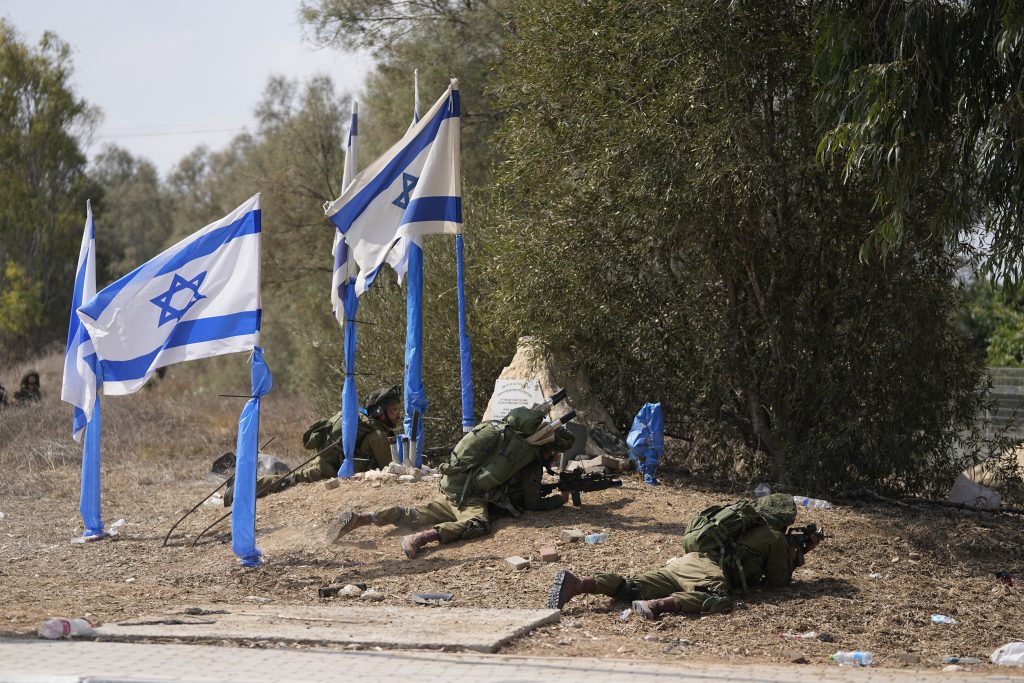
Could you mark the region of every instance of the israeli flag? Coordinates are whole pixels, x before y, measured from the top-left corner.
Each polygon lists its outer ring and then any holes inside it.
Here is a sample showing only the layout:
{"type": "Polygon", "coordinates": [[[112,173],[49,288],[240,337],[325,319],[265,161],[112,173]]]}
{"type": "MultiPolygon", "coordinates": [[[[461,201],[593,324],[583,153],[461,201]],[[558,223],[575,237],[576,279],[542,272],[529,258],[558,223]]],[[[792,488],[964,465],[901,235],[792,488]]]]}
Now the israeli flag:
{"type": "MultiPolygon", "coordinates": [[[[346,318],[344,308],[344,287],[356,273],[356,269],[349,259],[349,254],[344,234],[336,229],[332,251],[334,262],[331,296],[332,309],[340,325],[344,327],[346,318]]],[[[342,191],[348,188],[357,174],[358,146],[358,103],[353,100],[351,120],[345,151],[345,159],[343,171],[342,191]]]]}
{"type": "Polygon", "coordinates": [[[74,405],[73,432],[74,440],[80,442],[96,397],[95,355],[90,337],[77,316],[76,309],[96,295],[95,233],[91,202],[87,201],[87,214],[77,267],[72,301],[61,395],[62,400],[74,405]]]}
{"type": "Polygon", "coordinates": [[[453,79],[448,89],[419,122],[408,131],[398,143],[360,173],[340,197],[326,206],[326,213],[339,231],[344,234],[351,260],[357,268],[356,294],[360,295],[372,284],[396,242],[406,235],[459,234],[462,228],[460,146],[460,111],[457,81],[453,79]]]}
{"type": "Polygon", "coordinates": [[[157,369],[174,363],[253,349],[258,344],[261,315],[260,282],[260,197],[258,193],[225,217],[210,224],[107,287],[77,311],[93,342],[103,388],[106,394],[129,394],[139,390],[157,369]]]}
{"type": "MultiPolygon", "coordinates": [[[[399,285],[401,285],[409,267],[409,249],[410,241],[422,248],[422,239],[407,236],[400,239],[389,252],[386,260],[396,273],[399,285]]],[[[407,132],[413,128],[420,120],[420,104],[418,74],[418,69],[414,69],[414,111],[412,120],[407,132]]]]}

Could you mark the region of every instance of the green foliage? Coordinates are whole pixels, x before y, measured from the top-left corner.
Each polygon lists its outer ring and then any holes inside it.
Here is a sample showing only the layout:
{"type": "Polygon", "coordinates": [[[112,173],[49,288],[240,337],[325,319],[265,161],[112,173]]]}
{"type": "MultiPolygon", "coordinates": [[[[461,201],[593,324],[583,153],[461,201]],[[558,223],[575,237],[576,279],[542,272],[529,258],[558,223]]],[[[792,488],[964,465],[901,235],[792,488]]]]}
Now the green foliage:
{"type": "MultiPolygon", "coordinates": [[[[485,304],[486,327],[541,334],[569,349],[592,377],[604,402],[623,420],[647,400],[661,399],[671,419],[687,418],[694,430],[737,431],[753,451],[742,463],[749,475],[768,473],[798,485],[820,489],[867,485],[905,491],[940,488],[961,465],[952,453],[958,429],[970,426],[977,406],[979,369],[954,321],[958,294],[952,283],[957,261],[943,243],[921,239],[922,230],[909,230],[902,249],[881,265],[858,262],[858,252],[872,221],[873,196],[833,166],[816,164],[817,129],[811,116],[814,31],[806,3],[660,3],[605,0],[562,2],[522,0],[496,91],[509,115],[501,130],[500,222],[487,248],[486,278],[498,288],[485,304]]],[[[916,228],[930,218],[923,202],[906,219],[916,228]]]]}
{"type": "MultiPolygon", "coordinates": [[[[0,280],[0,335],[16,344],[24,343],[42,322],[44,310],[41,300],[41,285],[29,278],[24,268],[11,259],[4,264],[3,276],[0,280]]],[[[11,357],[4,360],[10,361],[11,357]]]]}
{"type": "Polygon", "coordinates": [[[974,281],[966,288],[964,305],[961,311],[961,323],[974,340],[977,352],[984,357],[987,365],[999,367],[1024,367],[1024,301],[1017,292],[982,281],[974,281]]]}
{"type": "Polygon", "coordinates": [[[34,49],[24,43],[11,25],[0,18],[0,266],[7,272],[9,263],[17,264],[20,294],[12,292],[21,303],[5,311],[6,316],[27,316],[22,319],[7,318],[5,330],[18,329],[16,338],[0,330],[0,346],[10,358],[38,348],[66,333],[72,284],[85,214],[85,160],[79,141],[94,126],[98,113],[71,91],[70,47],[48,32],[34,49]]]}
{"type": "Polygon", "coordinates": [[[878,249],[883,253],[901,244],[923,199],[935,203],[928,228],[943,240],[985,231],[989,235],[986,265],[991,272],[1013,287],[1019,286],[1024,276],[1024,261],[1019,257],[1024,247],[1024,167],[1021,163],[1024,96],[1020,75],[1024,62],[1024,10],[1015,0],[972,0],[965,2],[904,2],[900,0],[829,0],[821,4],[817,21],[817,108],[824,131],[818,154],[844,163],[845,178],[865,183],[875,196],[874,228],[864,253],[878,249]],[[936,186],[945,190],[935,197],[936,186]]]}

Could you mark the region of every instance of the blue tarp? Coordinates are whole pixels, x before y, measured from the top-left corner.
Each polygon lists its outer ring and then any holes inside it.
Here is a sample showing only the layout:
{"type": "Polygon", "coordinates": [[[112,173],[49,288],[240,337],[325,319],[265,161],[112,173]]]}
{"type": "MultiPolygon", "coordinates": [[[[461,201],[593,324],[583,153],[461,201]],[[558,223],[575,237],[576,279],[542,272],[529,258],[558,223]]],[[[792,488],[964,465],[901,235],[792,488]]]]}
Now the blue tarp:
{"type": "Polygon", "coordinates": [[[655,471],[664,448],[663,435],[663,417],[661,403],[646,403],[635,417],[627,439],[627,444],[630,450],[629,456],[644,477],[644,481],[649,484],[656,484],[655,471]]]}
{"type": "Polygon", "coordinates": [[[243,566],[253,567],[262,564],[262,553],[255,545],[255,489],[258,452],[259,423],[261,397],[272,389],[272,376],[263,358],[263,349],[257,345],[253,351],[251,372],[252,392],[240,416],[236,453],[236,464],[232,510],[232,550],[239,558],[243,566]]]}

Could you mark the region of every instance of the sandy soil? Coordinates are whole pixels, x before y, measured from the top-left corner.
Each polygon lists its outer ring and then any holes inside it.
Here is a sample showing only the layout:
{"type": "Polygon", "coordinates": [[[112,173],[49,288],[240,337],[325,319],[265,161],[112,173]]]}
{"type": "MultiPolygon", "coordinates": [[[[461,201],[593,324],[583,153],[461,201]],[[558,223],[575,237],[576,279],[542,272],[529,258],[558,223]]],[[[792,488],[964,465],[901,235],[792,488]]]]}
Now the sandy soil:
{"type": "MultiPolygon", "coordinates": [[[[399,533],[373,527],[357,530],[337,546],[324,541],[324,527],[345,508],[365,509],[436,496],[436,483],[392,484],[346,481],[331,491],[322,484],[301,485],[259,501],[256,539],[268,562],[258,569],[243,569],[231,553],[226,522],[191,548],[197,533],[224,512],[222,508],[203,505],[178,528],[166,548],[160,542],[176,519],[217,485],[207,474],[213,458],[232,447],[240,401],[195,396],[181,409],[173,378],[162,387],[105,403],[103,493],[104,521],[127,520],[116,540],[74,545],[68,542],[83,529],[77,512],[80,460],[77,446],[66,436],[69,411],[49,395],[43,405],[0,414],[0,634],[30,636],[47,616],[85,616],[103,623],[180,606],[220,602],[244,604],[250,596],[269,598],[279,605],[318,604],[317,587],[334,582],[365,583],[386,594],[385,604],[408,605],[411,593],[454,592],[453,607],[542,607],[555,571],[638,573],[661,565],[678,553],[681,530],[690,514],[713,502],[741,497],[741,492],[715,492],[686,477],[667,472],[662,486],[653,489],[628,476],[625,487],[584,496],[584,506],[496,521],[492,537],[433,549],[422,558],[406,560],[398,547],[399,533]],[[609,541],[599,545],[560,543],[559,532],[566,528],[609,531],[609,541]],[[535,559],[530,569],[516,573],[503,562],[511,554],[535,559]],[[556,544],[562,559],[554,564],[539,563],[539,547],[556,544]]],[[[941,667],[943,655],[988,657],[997,646],[1024,638],[1024,615],[1020,592],[993,577],[1001,569],[1024,578],[1024,530],[1019,517],[986,515],[945,509],[853,504],[800,513],[799,523],[817,522],[830,536],[796,573],[791,588],[748,593],[731,614],[699,618],[670,615],[657,622],[618,618],[624,606],[600,595],[574,600],[565,608],[561,623],[534,633],[506,649],[505,653],[632,658],[671,661],[692,657],[777,663],[800,661],[822,663],[837,649],[873,650],[878,666],[941,667]],[[826,632],[834,641],[784,639],[782,633],[826,632]],[[932,624],[932,613],[956,617],[956,625],[932,624]],[[907,665],[899,657],[919,654],[921,663],[907,665]]],[[[278,396],[265,401],[263,434],[278,436],[270,450],[295,465],[304,457],[297,446],[303,427],[314,418],[302,400],[278,396]]],[[[55,386],[56,367],[44,368],[44,389],[55,386]]]]}

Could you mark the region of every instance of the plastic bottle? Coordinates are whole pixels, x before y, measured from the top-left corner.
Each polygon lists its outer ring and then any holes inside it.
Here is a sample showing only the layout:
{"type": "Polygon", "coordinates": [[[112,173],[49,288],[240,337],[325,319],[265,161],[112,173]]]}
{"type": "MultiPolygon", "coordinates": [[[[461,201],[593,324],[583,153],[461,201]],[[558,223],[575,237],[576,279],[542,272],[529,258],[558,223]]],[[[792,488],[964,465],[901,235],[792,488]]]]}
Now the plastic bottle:
{"type": "Polygon", "coordinates": [[[761,483],[754,489],[755,497],[760,498],[769,495],[771,492],[771,488],[769,484],[765,483],[761,483]]]}
{"type": "Polygon", "coordinates": [[[79,618],[70,620],[57,618],[52,618],[44,621],[40,626],[38,632],[41,637],[48,639],[58,639],[63,637],[86,636],[94,634],[93,626],[88,620],[79,618]]]}
{"type": "Polygon", "coordinates": [[[587,534],[585,537],[585,542],[588,544],[597,544],[601,543],[605,541],[609,538],[607,531],[603,531],[596,533],[587,534]]]}
{"type": "Polygon", "coordinates": [[[800,496],[794,496],[793,499],[798,506],[806,507],[812,509],[832,509],[832,505],[828,501],[817,499],[800,496]]]}
{"type": "Polygon", "coordinates": [[[931,622],[937,624],[956,624],[959,622],[954,618],[946,615],[936,614],[931,614],[931,622]]]}
{"type": "Polygon", "coordinates": [[[865,651],[840,651],[830,656],[831,660],[836,662],[842,666],[867,666],[872,664],[873,660],[873,653],[865,651]]]}
{"type": "Polygon", "coordinates": [[[947,664],[977,665],[981,663],[980,659],[973,657],[964,657],[948,656],[943,658],[943,662],[947,664]]]}
{"type": "Polygon", "coordinates": [[[996,649],[991,656],[991,662],[998,665],[1009,666],[1024,666],[1024,642],[1011,642],[996,649]]]}

